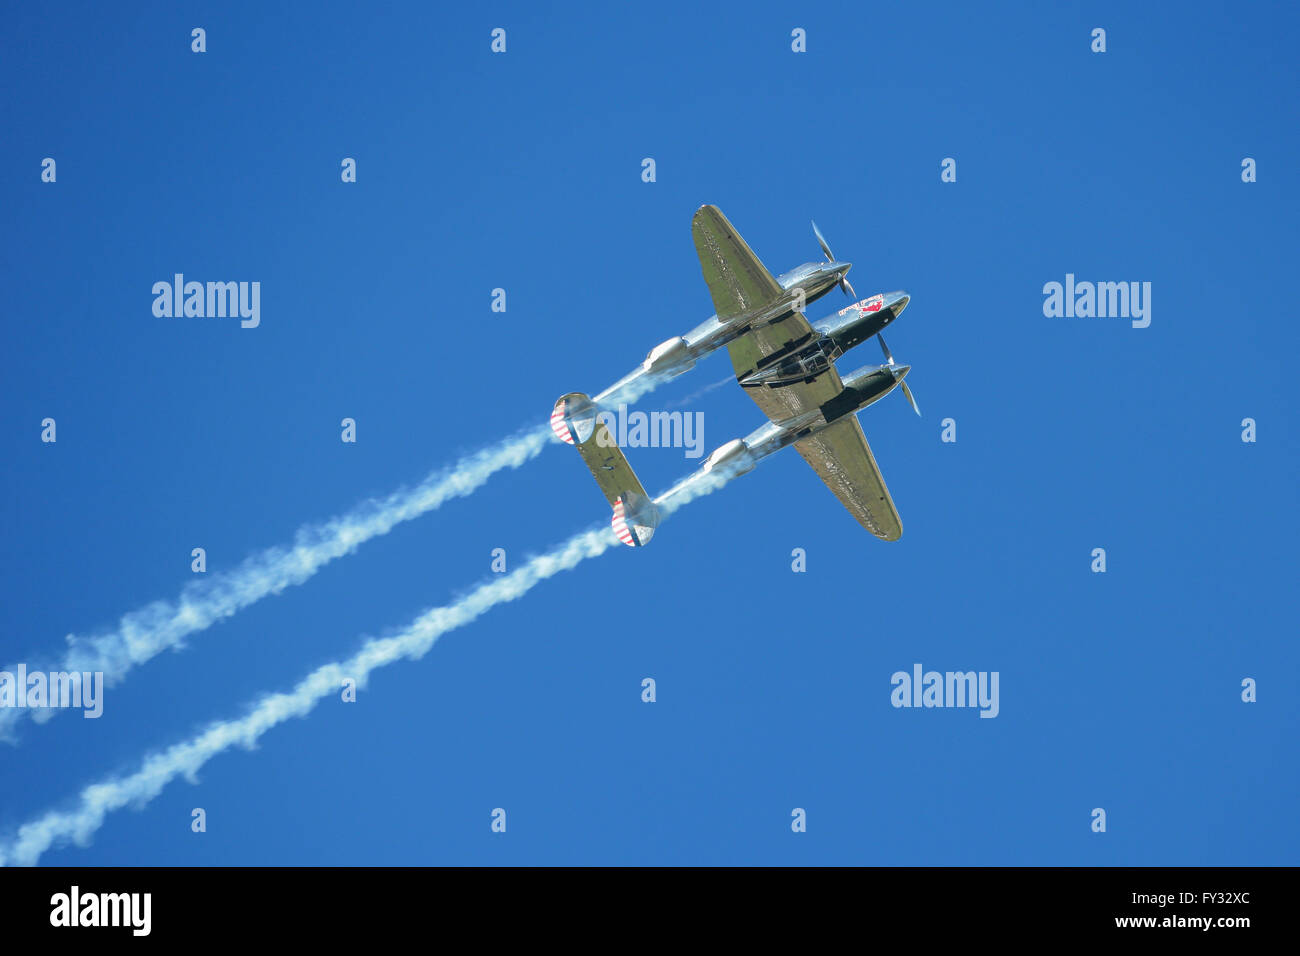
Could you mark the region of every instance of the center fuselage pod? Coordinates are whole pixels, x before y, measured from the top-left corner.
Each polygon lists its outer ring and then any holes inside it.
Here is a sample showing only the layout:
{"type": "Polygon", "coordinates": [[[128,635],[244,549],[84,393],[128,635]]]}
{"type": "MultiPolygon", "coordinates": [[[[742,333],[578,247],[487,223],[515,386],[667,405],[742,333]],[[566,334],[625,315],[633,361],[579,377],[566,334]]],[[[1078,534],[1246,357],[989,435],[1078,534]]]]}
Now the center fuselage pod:
{"type": "MultiPolygon", "coordinates": [[[[797,351],[784,353],[740,380],[743,387],[776,387],[804,381],[823,372],[847,350],[878,334],[905,309],[910,299],[904,291],[886,294],[879,294],[860,301],[811,325],[815,336],[797,351]]],[[[670,342],[685,343],[681,338],[670,342]]],[[[661,349],[671,345],[665,342],[661,349]]]]}
{"type": "Polygon", "coordinates": [[[724,322],[714,315],[683,336],[669,339],[652,348],[640,366],[594,398],[595,405],[603,406],[633,400],[641,394],[639,387],[649,379],[663,381],[690,370],[698,361],[754,326],[776,322],[824,296],[837,285],[849,267],[848,263],[825,262],[805,264],[778,277],[777,282],[791,295],[752,315],[738,316],[724,322]]]}
{"type": "Polygon", "coordinates": [[[910,296],[900,290],[892,293],[879,294],[852,304],[832,315],[813,323],[812,327],[832,344],[837,356],[879,333],[903,312],[910,301],[910,296]]]}

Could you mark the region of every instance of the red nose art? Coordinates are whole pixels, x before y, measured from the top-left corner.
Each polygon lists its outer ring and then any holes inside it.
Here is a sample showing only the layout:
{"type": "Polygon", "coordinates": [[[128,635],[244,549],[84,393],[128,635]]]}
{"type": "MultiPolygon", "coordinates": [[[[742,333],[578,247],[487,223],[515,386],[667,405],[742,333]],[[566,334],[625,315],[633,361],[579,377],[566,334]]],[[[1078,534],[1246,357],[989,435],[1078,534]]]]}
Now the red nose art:
{"type": "Polygon", "coordinates": [[[860,317],[870,313],[879,312],[883,307],[884,294],[878,294],[867,299],[862,300],[844,308],[838,312],[839,315],[844,316],[855,310],[860,317]]]}
{"type": "Polygon", "coordinates": [[[562,402],[554,408],[550,418],[551,429],[564,442],[571,445],[575,443],[565,418],[567,402],[562,402]]]}
{"type": "Polygon", "coordinates": [[[626,545],[636,547],[637,541],[626,523],[624,500],[620,497],[615,501],[611,525],[617,537],[626,545]]]}

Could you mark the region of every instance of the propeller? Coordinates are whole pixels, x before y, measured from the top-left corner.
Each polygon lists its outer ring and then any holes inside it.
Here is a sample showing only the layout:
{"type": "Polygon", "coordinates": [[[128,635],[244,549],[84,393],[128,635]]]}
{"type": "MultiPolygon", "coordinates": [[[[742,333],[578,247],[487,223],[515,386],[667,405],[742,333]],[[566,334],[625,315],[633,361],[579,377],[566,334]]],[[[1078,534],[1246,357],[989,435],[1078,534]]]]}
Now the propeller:
{"type": "MultiPolygon", "coordinates": [[[[906,398],[917,415],[921,415],[919,408],[909,387],[904,379],[900,379],[899,383],[906,398]]],[[[877,333],[877,337],[888,366],[892,369],[895,367],[895,361],[881,333],[877,333]]]]}
{"type": "Polygon", "coordinates": [[[835,261],[833,254],[827,243],[816,225],[815,221],[811,221],[812,228],[822,250],[828,261],[832,262],[835,261]]]}
{"type": "Polygon", "coordinates": [[[918,416],[921,416],[919,408],[910,389],[905,380],[900,382],[904,394],[913,409],[918,416]]]}
{"type": "MultiPolygon", "coordinates": [[[[824,254],[829,262],[835,262],[836,260],[829,246],[816,225],[815,221],[811,221],[813,230],[819,244],[824,254]]],[[[856,292],[845,276],[841,275],[839,286],[853,301],[857,300],[856,292]]]]}

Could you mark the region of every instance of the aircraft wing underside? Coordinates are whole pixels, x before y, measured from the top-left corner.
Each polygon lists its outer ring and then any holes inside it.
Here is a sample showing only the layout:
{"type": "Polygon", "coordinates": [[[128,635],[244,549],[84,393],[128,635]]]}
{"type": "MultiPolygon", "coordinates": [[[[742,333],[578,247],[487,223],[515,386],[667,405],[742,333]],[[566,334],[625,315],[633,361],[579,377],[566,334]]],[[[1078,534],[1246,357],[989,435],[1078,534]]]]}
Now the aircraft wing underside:
{"type": "Polygon", "coordinates": [[[802,381],[773,388],[765,386],[744,386],[743,389],[772,422],[781,423],[815,412],[842,392],[843,386],[837,369],[832,365],[810,380],[802,381]]]}
{"type": "Polygon", "coordinates": [[[885,541],[896,541],[902,534],[901,520],[856,415],[850,414],[822,431],[793,443],[796,450],[812,467],[851,514],[872,534],[885,541]]]}
{"type": "Polygon", "coordinates": [[[718,320],[726,322],[741,316],[756,314],[759,310],[784,297],[786,293],[723,214],[715,206],[705,205],[697,211],[692,221],[692,234],[706,283],[714,303],[718,320]]]}

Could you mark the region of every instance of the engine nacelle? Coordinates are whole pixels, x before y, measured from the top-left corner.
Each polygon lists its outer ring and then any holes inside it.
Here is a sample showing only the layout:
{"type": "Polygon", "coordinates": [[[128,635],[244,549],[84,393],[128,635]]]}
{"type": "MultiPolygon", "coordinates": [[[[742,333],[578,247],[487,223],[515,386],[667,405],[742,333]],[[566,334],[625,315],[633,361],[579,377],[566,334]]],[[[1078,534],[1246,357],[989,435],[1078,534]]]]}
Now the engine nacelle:
{"type": "Polygon", "coordinates": [[[874,391],[882,386],[892,383],[893,377],[889,365],[867,366],[842,375],[842,383],[845,388],[857,391],[874,391]]]}
{"type": "Polygon", "coordinates": [[[756,463],[750,450],[742,439],[734,439],[721,446],[709,455],[702,467],[703,473],[708,474],[717,470],[731,478],[742,475],[753,469],[756,463]]]}
{"type": "Polygon", "coordinates": [[[884,397],[897,386],[898,380],[894,368],[888,365],[864,367],[842,376],[843,390],[822,408],[828,420],[833,420],[851,412],[863,409],[884,397]]]}
{"type": "Polygon", "coordinates": [[[695,360],[685,339],[680,336],[666,341],[650,350],[642,364],[643,372],[676,375],[691,369],[695,364],[695,360]]]}

